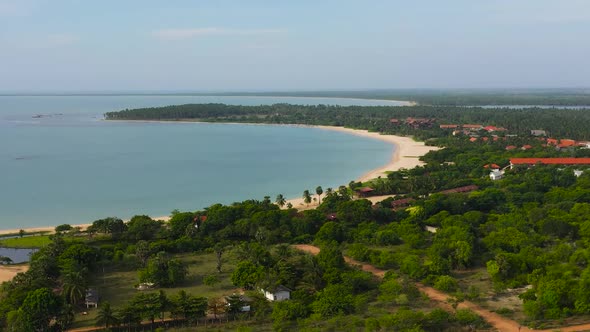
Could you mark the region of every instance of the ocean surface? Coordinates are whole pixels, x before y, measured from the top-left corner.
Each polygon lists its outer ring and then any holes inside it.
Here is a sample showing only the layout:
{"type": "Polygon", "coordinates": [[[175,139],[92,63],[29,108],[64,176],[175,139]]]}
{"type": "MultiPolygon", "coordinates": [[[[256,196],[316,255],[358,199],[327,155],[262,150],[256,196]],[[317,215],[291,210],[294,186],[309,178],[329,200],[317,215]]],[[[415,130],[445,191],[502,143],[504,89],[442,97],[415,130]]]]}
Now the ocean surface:
{"type": "Polygon", "coordinates": [[[314,192],[317,185],[334,188],[388,162],[392,151],[391,145],[383,142],[342,133],[304,127],[189,123],[138,123],[103,121],[103,113],[128,108],[214,102],[249,105],[282,103],[303,104],[370,105],[396,105],[396,102],[336,98],[157,96],[0,96],[0,229],[8,229],[63,224],[88,223],[100,218],[115,216],[125,219],[137,214],[156,216],[168,215],[174,208],[183,211],[202,209],[217,202],[226,204],[247,199],[262,199],[267,195],[274,199],[279,192],[289,198],[299,197],[306,188],[314,192]]]}

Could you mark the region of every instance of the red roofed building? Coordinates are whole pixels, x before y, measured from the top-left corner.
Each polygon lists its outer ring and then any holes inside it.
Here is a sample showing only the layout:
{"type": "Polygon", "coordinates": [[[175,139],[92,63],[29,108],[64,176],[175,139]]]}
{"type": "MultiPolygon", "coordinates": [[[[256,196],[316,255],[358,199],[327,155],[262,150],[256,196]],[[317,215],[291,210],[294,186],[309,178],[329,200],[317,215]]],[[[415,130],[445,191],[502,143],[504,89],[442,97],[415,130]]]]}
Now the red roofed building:
{"type": "Polygon", "coordinates": [[[532,148],[532,146],[530,145],[523,145],[521,149],[523,150],[527,150],[532,148]]]}
{"type": "Polygon", "coordinates": [[[447,190],[441,191],[438,193],[448,195],[446,194],[461,193],[465,193],[477,190],[478,188],[478,186],[474,185],[467,185],[469,186],[465,186],[447,190]]]}
{"type": "Polygon", "coordinates": [[[515,165],[534,165],[538,164],[555,165],[590,165],[590,158],[511,158],[510,161],[511,167],[515,165]]]}
{"type": "Polygon", "coordinates": [[[453,124],[444,124],[440,125],[440,128],[443,129],[455,129],[459,127],[459,125],[453,124]]]}
{"type": "Polygon", "coordinates": [[[494,163],[493,164],[489,164],[482,166],[487,169],[489,168],[494,169],[498,169],[502,168],[498,165],[494,163]]]}
{"type": "Polygon", "coordinates": [[[471,137],[469,140],[472,142],[474,142],[478,140],[479,139],[475,137],[471,137]]]}
{"type": "Polygon", "coordinates": [[[546,142],[547,142],[548,145],[556,145],[558,144],[558,140],[553,138],[547,138],[546,142]]]}
{"type": "Polygon", "coordinates": [[[397,119],[392,119],[394,118],[390,119],[390,123],[394,124],[398,124],[399,122],[399,120],[397,119]]]}
{"type": "Polygon", "coordinates": [[[500,131],[506,131],[506,128],[500,127],[491,126],[487,126],[483,128],[485,130],[489,132],[500,131]]]}
{"type": "Polygon", "coordinates": [[[509,150],[513,150],[517,148],[516,146],[510,145],[508,147],[507,145],[505,149],[509,151],[509,150]]]}
{"type": "Polygon", "coordinates": [[[567,139],[561,139],[560,142],[559,146],[562,147],[568,147],[577,145],[575,140],[567,139]]]}
{"type": "Polygon", "coordinates": [[[374,190],[373,188],[369,187],[363,187],[356,189],[356,190],[359,196],[364,197],[369,196],[374,190]]]}

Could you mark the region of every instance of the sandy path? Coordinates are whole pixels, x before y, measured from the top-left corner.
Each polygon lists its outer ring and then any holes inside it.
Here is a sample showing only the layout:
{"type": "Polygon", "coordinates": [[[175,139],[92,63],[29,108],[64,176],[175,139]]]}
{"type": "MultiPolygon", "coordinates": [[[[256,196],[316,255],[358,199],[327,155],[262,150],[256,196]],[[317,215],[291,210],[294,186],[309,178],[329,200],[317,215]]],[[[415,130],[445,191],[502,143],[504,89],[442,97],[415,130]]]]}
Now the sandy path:
{"type": "Polygon", "coordinates": [[[13,277],[17,274],[21,272],[26,272],[30,266],[26,265],[0,265],[0,283],[12,280],[13,277]]]}
{"type": "MultiPolygon", "coordinates": [[[[586,324],[545,330],[534,330],[520,325],[519,323],[485,309],[474,303],[469,301],[462,301],[457,308],[465,309],[469,309],[481,316],[491,325],[499,331],[504,332],[514,332],[512,331],[529,332],[537,331],[546,332],[556,331],[569,332],[580,332],[590,330],[590,324],[586,324]]],[[[427,295],[432,301],[445,310],[449,311],[453,310],[447,300],[452,297],[431,287],[426,286],[420,283],[416,283],[417,288],[427,295]]],[[[344,258],[347,263],[351,265],[360,267],[364,271],[369,272],[382,279],[386,272],[369,264],[359,262],[351,258],[345,256],[344,258]]],[[[312,245],[300,244],[298,245],[293,245],[294,248],[315,255],[319,253],[320,249],[312,245]]]]}

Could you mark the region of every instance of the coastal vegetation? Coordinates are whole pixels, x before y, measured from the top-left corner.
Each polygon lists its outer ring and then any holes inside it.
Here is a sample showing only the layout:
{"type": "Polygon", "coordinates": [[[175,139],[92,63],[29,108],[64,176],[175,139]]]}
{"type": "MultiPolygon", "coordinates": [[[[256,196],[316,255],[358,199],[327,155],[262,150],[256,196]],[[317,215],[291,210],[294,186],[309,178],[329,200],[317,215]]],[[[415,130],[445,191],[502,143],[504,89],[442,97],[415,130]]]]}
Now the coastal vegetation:
{"type": "Polygon", "coordinates": [[[92,325],[125,329],[144,324],[169,328],[211,324],[235,326],[255,326],[255,330],[347,330],[448,331],[491,328],[483,318],[461,306],[466,300],[530,327],[553,327],[576,323],[590,316],[590,171],[587,165],[511,165],[510,160],[517,157],[588,157],[586,121],[589,114],[576,110],[449,108],[425,107],[343,107],[280,105],[251,107],[211,104],[132,110],[107,114],[107,119],[144,120],[185,120],[334,125],[416,136],[442,148],[422,156],[425,166],[391,172],[387,176],[334,189],[305,189],[302,197],[307,205],[317,197],[317,208],[300,211],[287,205],[284,196],[247,200],[229,205],[215,204],[198,211],[174,212],[166,223],[140,214],[127,222],[114,217],[97,220],[84,232],[63,224],[31,258],[30,270],[3,284],[0,293],[0,324],[9,330],[34,331],[49,327],[54,330],[92,325]],[[278,288],[290,290],[289,301],[268,302],[261,290],[271,291],[278,288]],[[444,305],[433,302],[420,292],[428,287],[451,296],[444,305]],[[89,288],[100,293],[99,309],[84,308],[89,288]],[[371,273],[345,263],[350,258],[388,272],[371,273]],[[294,244],[313,244],[320,249],[315,257],[294,249],[294,244]],[[502,169],[502,179],[494,180],[489,176],[491,169],[502,169]],[[555,143],[531,130],[543,131],[557,138],[555,143]],[[462,130],[445,129],[444,124],[453,124],[462,130]],[[462,125],[480,123],[469,131],[462,125]]]}
{"type": "Polygon", "coordinates": [[[537,108],[513,109],[501,108],[418,106],[356,106],[300,105],[281,104],[254,106],[246,106],[219,104],[188,104],[162,107],[144,108],[105,113],[105,119],[110,120],[152,120],[175,121],[182,120],[193,121],[251,123],[286,124],[341,126],[356,129],[364,129],[385,134],[411,135],[420,140],[424,140],[450,135],[449,131],[439,127],[440,124],[477,124],[481,123],[505,128],[512,134],[521,136],[530,134],[530,130],[543,129],[549,136],[585,140],[590,139],[590,133],[585,126],[590,120],[590,112],[584,109],[551,109],[537,108]],[[402,124],[407,118],[430,119],[430,122],[418,122],[408,126],[402,124]]]}

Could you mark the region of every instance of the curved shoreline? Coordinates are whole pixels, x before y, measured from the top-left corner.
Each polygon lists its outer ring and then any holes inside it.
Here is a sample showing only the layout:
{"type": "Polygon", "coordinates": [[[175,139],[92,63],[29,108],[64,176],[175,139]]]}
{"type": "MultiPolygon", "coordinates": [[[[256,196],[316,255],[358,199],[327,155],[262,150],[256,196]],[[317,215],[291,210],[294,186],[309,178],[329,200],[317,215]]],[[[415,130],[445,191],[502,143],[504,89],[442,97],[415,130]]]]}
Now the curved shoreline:
{"type": "MultiPolygon", "coordinates": [[[[392,135],[383,135],[379,133],[363,130],[332,126],[310,125],[286,124],[233,123],[227,123],[205,122],[181,120],[164,121],[158,120],[115,120],[118,121],[141,122],[152,123],[198,123],[215,124],[248,125],[269,125],[299,127],[314,128],[331,131],[335,131],[366,138],[375,139],[391,144],[393,147],[389,163],[368,171],[354,181],[365,182],[380,176],[385,177],[387,171],[395,171],[403,168],[408,169],[424,164],[418,158],[432,150],[437,150],[439,147],[427,146],[422,142],[416,142],[412,138],[408,137],[392,135]]],[[[0,229],[0,235],[17,234],[21,229],[27,232],[54,232],[55,226],[40,226],[36,227],[28,227],[17,229],[0,229]]],[[[313,203],[308,206],[304,204],[302,198],[290,198],[286,201],[291,203],[296,208],[311,208],[318,205],[313,203]]],[[[72,225],[74,227],[79,227],[84,230],[91,224],[88,223],[72,225]]],[[[159,220],[168,220],[169,216],[153,217],[159,220]]]]}

